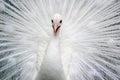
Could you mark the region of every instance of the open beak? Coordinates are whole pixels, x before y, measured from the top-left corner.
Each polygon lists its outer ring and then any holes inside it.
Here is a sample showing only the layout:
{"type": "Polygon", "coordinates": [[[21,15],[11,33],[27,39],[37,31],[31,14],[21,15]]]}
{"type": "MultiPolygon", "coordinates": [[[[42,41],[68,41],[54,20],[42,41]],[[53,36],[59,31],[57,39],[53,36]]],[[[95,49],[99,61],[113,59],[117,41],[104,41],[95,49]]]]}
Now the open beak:
{"type": "Polygon", "coordinates": [[[59,24],[54,24],[53,27],[55,37],[57,33],[60,27],[60,26],[57,25],[59,24]]]}

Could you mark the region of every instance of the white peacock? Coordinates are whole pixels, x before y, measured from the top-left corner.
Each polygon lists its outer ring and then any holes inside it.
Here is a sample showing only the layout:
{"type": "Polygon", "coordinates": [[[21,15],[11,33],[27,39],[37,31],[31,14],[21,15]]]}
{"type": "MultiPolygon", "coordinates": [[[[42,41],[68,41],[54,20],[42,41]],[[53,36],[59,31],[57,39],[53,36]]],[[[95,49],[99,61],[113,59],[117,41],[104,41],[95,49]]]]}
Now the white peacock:
{"type": "Polygon", "coordinates": [[[0,80],[120,80],[120,1],[114,0],[1,0],[0,3],[0,80]]]}

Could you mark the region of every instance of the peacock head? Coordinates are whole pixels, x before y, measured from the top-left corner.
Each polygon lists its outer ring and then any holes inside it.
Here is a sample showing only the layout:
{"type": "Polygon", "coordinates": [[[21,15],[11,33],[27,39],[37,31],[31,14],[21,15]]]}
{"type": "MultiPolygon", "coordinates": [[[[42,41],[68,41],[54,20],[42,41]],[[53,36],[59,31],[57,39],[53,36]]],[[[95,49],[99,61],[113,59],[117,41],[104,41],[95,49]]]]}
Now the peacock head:
{"type": "Polygon", "coordinates": [[[61,14],[55,14],[52,20],[51,19],[53,29],[54,35],[55,37],[57,35],[62,24],[62,19],[60,15],[61,14]]]}

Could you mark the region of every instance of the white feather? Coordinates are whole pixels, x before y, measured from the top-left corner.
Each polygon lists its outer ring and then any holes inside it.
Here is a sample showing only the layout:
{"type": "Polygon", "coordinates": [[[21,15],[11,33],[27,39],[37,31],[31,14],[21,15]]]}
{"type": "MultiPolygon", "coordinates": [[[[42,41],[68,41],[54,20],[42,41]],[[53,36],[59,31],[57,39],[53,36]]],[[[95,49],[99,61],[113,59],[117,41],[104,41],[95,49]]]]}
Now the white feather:
{"type": "Polygon", "coordinates": [[[5,6],[2,2],[2,0],[0,0],[0,12],[4,11],[5,10],[5,6]]]}
{"type": "MultiPolygon", "coordinates": [[[[58,80],[119,80],[120,78],[120,1],[106,0],[10,0],[6,1],[4,0],[0,9],[0,80],[35,80],[37,76],[42,74],[41,70],[46,73],[46,69],[52,69],[47,66],[42,66],[44,63],[44,59],[48,61],[48,64],[54,67],[53,71],[48,72],[47,76],[52,75],[56,78],[61,76],[54,73],[56,69],[60,70],[63,77],[58,80]],[[51,36],[53,35],[51,21],[52,17],[55,13],[59,13],[62,17],[63,23],[60,30],[61,32],[59,44],[59,51],[57,51],[58,55],[49,55],[48,60],[44,58],[48,52],[53,53],[55,48],[55,41],[49,43],[51,40],[51,36]],[[52,58],[54,63],[49,62],[52,58]],[[59,68],[58,66],[63,66],[59,68]],[[53,44],[49,46],[49,44],[53,44]]],[[[48,77],[45,78],[48,79],[48,77]]]]}

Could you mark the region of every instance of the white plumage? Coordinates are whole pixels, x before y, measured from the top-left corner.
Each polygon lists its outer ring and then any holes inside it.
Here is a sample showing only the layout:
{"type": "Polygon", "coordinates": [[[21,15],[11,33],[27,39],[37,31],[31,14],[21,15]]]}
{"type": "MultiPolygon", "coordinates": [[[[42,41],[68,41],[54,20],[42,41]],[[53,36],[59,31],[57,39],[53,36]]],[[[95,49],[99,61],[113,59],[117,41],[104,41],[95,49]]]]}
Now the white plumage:
{"type": "Polygon", "coordinates": [[[0,3],[0,18],[0,80],[120,80],[120,1],[108,0],[5,0],[1,0],[0,3]],[[53,30],[51,20],[56,13],[59,13],[62,17],[62,24],[59,31],[60,31],[59,35],[56,36],[58,37],[54,37],[53,30]]]}

